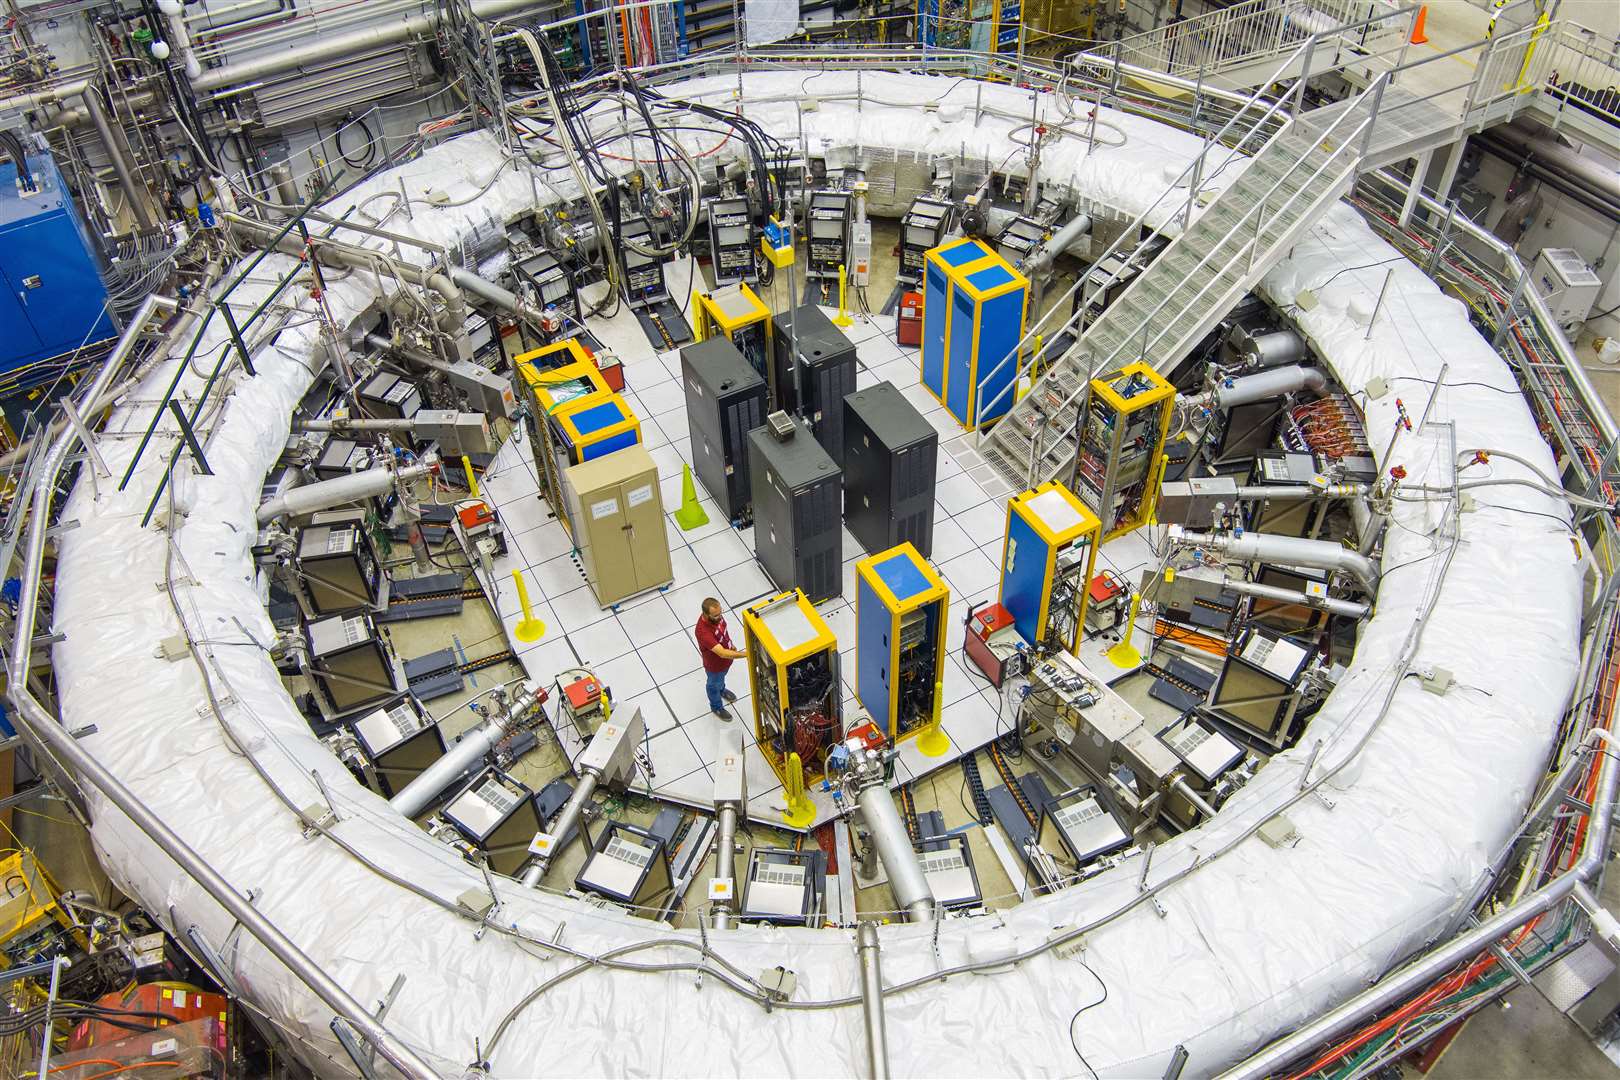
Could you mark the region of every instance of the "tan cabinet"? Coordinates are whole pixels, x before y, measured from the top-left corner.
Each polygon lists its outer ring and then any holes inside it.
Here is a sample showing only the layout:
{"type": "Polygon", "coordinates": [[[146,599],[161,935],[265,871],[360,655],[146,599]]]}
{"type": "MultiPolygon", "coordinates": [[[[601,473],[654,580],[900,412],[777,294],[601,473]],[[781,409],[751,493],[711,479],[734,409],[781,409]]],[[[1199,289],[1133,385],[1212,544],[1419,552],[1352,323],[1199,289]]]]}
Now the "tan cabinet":
{"type": "Polygon", "coordinates": [[[569,513],[576,526],[574,537],[590,583],[599,602],[606,607],[646,590],[668,585],[672,580],[672,568],[657,468],[647,451],[637,444],[568,468],[564,473],[564,487],[569,513]]]}

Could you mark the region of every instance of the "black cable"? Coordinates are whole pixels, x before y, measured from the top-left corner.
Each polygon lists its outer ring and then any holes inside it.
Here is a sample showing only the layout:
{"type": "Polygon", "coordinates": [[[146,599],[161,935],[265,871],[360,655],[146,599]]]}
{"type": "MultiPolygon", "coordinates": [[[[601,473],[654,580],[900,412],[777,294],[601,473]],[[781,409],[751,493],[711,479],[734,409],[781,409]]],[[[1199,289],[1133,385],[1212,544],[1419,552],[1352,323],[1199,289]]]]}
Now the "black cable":
{"type": "Polygon", "coordinates": [[[362,171],[369,167],[376,159],[376,147],[377,143],[375,134],[362,116],[352,117],[352,123],[358,126],[366,137],[365,156],[357,162],[344,148],[342,142],[342,135],[349,125],[345,124],[339,125],[334,132],[334,145],[343,161],[352,168],[362,171]]]}
{"type": "Polygon", "coordinates": [[[1097,1080],[1098,1074],[1081,1051],[1075,1033],[1075,1024],[1084,1012],[1101,1005],[1108,1000],[1109,993],[1107,985],[1085,960],[1077,956],[1078,961],[1096,981],[1102,992],[1102,996],[1098,1000],[1080,1007],[1073,1015],[1069,1024],[1069,1032],[1072,1048],[1081,1062],[1092,1075],[1093,1080],[1097,1080]]]}
{"type": "Polygon", "coordinates": [[[1588,315],[1584,321],[1588,322],[1610,316],[1620,311],[1620,303],[1605,311],[1588,315]]]}
{"type": "Polygon", "coordinates": [[[1461,387],[1480,387],[1500,393],[1515,396],[1522,396],[1523,391],[1519,389],[1507,389],[1476,381],[1450,382],[1440,383],[1435,380],[1409,376],[1396,376],[1389,378],[1389,382],[1409,381],[1448,388],[1461,387]]]}

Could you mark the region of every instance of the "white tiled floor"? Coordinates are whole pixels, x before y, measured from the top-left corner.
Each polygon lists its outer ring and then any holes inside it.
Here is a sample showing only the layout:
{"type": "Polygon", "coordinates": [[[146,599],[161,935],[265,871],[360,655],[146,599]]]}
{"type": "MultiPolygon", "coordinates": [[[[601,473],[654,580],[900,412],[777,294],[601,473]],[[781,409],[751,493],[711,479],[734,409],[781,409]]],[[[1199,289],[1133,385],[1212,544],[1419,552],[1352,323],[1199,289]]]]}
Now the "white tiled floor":
{"type": "MultiPolygon", "coordinates": [[[[730,673],[730,689],[741,696],[727,722],[710,714],[691,628],[705,596],[721,598],[734,640],[742,644],[740,607],[775,590],[754,559],[752,530],[733,530],[700,487],[709,523],[687,533],[669,522],[674,583],[661,592],[627,601],[615,612],[599,606],[568,546],[567,536],[540,501],[527,437],[514,437],[498,454],[483,484],[510,532],[510,553],[495,563],[498,605],[509,634],[519,615],[510,574],[520,568],[549,631],[540,644],[514,645],[532,678],[550,682],[563,668],[590,665],[613,692],[619,708],[641,708],[654,775],[636,786],[662,797],[704,809],[712,805],[713,776],[708,770],[723,730],[742,728],[745,736],[750,817],[779,826],[784,805],[780,783],[754,744],[746,671],[738,664],[730,673]]],[[[1011,724],[1009,706],[998,721],[998,694],[959,661],[963,617],[971,603],[995,597],[1005,510],[942,452],[934,559],[952,588],[943,724],[952,746],[937,759],[924,756],[911,739],[900,745],[897,784],[957,761],[962,752],[982,746],[1011,724]]],[[[652,354],[633,319],[622,312],[599,336],[613,347],[625,365],[628,394],[643,423],[643,436],[660,471],[666,513],[680,506],[682,465],[691,455],[678,353],[652,354]]],[[[892,318],[880,317],[870,325],[859,319],[850,332],[868,380],[891,379],[952,438],[960,432],[934,398],[917,391],[915,354],[892,343],[892,318]]],[[[865,554],[845,531],[842,596],[817,605],[839,642],[848,723],[855,705],[855,562],[865,554]]],[[[1108,564],[1121,570],[1150,557],[1144,544],[1141,551],[1126,547],[1108,564]]],[[[832,802],[826,793],[814,792],[818,824],[832,816],[832,802]]],[[[564,733],[571,761],[577,754],[577,739],[564,733]]],[[[671,280],[684,281],[683,272],[671,270],[671,280]]]]}

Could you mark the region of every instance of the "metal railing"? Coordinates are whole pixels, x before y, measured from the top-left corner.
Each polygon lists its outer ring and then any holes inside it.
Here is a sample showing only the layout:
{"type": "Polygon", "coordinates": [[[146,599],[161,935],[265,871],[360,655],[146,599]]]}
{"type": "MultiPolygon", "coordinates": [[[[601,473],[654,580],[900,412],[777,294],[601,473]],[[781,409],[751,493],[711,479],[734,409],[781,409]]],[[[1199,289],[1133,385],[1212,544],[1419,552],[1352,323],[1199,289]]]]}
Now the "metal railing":
{"type": "Polygon", "coordinates": [[[1609,124],[1620,127],[1620,37],[1603,35],[1578,23],[1561,20],[1548,25],[1536,41],[1524,81],[1548,98],[1566,106],[1587,112],[1609,124]]]}
{"type": "Polygon", "coordinates": [[[1146,69],[1179,76],[1211,76],[1294,51],[1311,37],[1331,46],[1342,45],[1368,52],[1380,51],[1400,36],[1401,26],[1379,17],[1394,8],[1383,0],[1249,0],[1119,39],[1099,53],[1146,69]]]}

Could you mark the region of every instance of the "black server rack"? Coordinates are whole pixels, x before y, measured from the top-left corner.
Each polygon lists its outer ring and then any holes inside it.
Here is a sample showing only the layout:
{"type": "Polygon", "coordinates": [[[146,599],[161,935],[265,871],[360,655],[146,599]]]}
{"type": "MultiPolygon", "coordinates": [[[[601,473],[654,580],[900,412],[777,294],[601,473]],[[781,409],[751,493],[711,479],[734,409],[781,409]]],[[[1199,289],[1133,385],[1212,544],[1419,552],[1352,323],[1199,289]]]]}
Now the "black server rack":
{"type": "Polygon", "coordinates": [[[774,414],[772,420],[748,434],[756,557],[776,586],[784,592],[800,588],[813,603],[842,594],[841,470],[816,440],[806,424],[800,421],[774,414]]]}
{"type": "Polygon", "coordinates": [[[762,425],[767,411],[767,388],[764,378],[751,366],[727,337],[717,336],[682,348],[681,356],[694,470],[723,513],[735,522],[748,518],[751,506],[751,489],[749,477],[748,432],[762,425]]]}
{"type": "Polygon", "coordinates": [[[787,315],[773,316],[773,337],[776,407],[783,411],[797,414],[809,422],[816,439],[840,466],[843,453],[843,399],[856,390],[857,357],[855,347],[818,307],[806,304],[794,310],[790,335],[787,315]],[[804,389],[805,407],[799,408],[798,389],[801,382],[804,389]],[[804,368],[795,378],[795,358],[804,368]],[[794,337],[798,337],[798,350],[794,348],[794,337]]]}
{"type": "Polygon", "coordinates": [[[924,558],[931,558],[939,434],[891,382],[883,382],[846,396],[844,404],[844,509],[849,531],[868,553],[878,553],[909,541],[924,558]]]}

